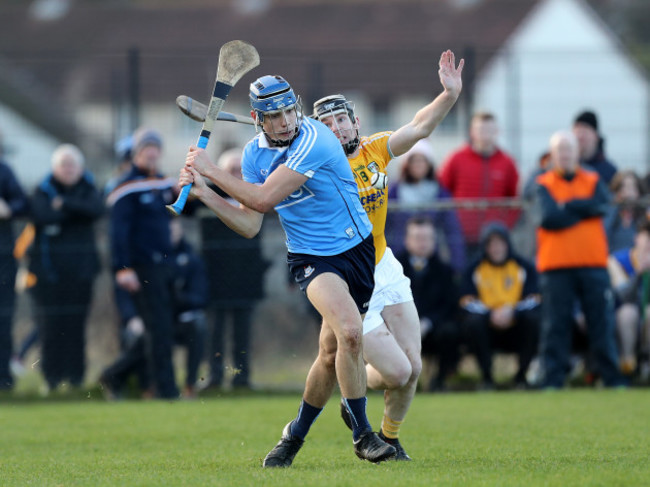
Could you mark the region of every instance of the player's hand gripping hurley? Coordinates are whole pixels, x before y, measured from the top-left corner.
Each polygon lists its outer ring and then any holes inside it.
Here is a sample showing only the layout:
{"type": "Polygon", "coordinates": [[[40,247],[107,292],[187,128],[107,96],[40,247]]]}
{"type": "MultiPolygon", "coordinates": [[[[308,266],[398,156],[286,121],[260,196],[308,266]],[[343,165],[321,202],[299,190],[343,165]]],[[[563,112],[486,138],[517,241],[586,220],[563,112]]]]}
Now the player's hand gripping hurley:
{"type": "MultiPolygon", "coordinates": [[[[223,45],[220,50],[216,79],[212,95],[198,141],[197,148],[206,148],[211,134],[212,128],[231,89],[241,78],[245,74],[260,64],[259,55],[255,47],[248,43],[240,40],[234,40],[223,45]]],[[[175,203],[165,207],[174,215],[178,215],[182,212],[191,189],[191,184],[183,187],[175,203]]]]}

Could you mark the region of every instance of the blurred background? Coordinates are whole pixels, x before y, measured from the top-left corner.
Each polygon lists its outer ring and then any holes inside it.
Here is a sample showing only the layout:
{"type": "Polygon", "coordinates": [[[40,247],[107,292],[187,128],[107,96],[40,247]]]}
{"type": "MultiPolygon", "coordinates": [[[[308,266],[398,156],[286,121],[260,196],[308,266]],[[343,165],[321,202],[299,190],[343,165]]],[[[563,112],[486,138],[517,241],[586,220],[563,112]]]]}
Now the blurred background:
{"type": "MultiPolygon", "coordinates": [[[[201,125],[182,115],[173,102],[182,93],[206,103],[212,90],[220,45],[237,38],[254,44],[262,62],[234,88],[223,110],[248,115],[248,84],[263,74],[282,74],[302,98],[305,111],[309,114],[313,101],[327,94],[340,93],[355,101],[363,135],[401,126],[441,91],[436,67],[441,51],[451,49],[466,61],[463,92],[456,106],[430,138],[437,164],[467,139],[469,117],[479,109],[494,113],[500,128],[499,145],[515,159],[522,183],[535,169],[553,131],[569,128],[578,112],[594,110],[610,156],[620,169],[631,169],[645,177],[650,164],[650,96],[648,76],[650,65],[650,1],[634,0],[183,0],[0,0],[0,133],[3,158],[29,193],[49,170],[51,153],[61,142],[80,146],[100,188],[117,171],[116,143],[142,124],[162,132],[164,142],[163,171],[176,177],[189,144],[195,143],[201,125]]],[[[306,371],[295,364],[309,364],[316,351],[317,324],[301,295],[287,283],[283,235],[275,216],[266,217],[262,250],[272,266],[263,276],[266,295],[254,312],[252,381],[257,384],[300,385],[306,371]]],[[[89,372],[86,380],[93,381],[118,352],[118,322],[111,297],[111,277],[106,269],[98,281],[87,331],[89,372]]],[[[208,149],[216,157],[227,148],[243,146],[254,134],[254,127],[223,122],[215,130],[208,149]]],[[[28,302],[20,298],[14,328],[14,341],[21,341],[32,325],[28,302]]],[[[99,224],[98,238],[105,265],[109,261],[105,224],[99,224]]],[[[186,221],[188,238],[200,248],[202,241],[196,222],[186,221]]],[[[395,163],[388,175],[395,175],[399,166],[395,163]]]]}

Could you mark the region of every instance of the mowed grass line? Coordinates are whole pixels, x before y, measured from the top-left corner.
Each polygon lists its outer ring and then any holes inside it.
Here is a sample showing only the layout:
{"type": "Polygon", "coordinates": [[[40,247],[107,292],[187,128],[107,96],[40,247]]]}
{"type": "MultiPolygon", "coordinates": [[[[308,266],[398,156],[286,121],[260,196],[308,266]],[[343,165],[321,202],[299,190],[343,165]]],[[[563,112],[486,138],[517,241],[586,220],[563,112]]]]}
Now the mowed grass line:
{"type": "MultiPolygon", "coordinates": [[[[608,486],[650,485],[650,390],[605,391],[571,390],[561,392],[418,395],[402,430],[402,443],[415,461],[408,463],[388,462],[377,466],[357,460],[352,450],[351,437],[339,417],[337,398],[333,398],[310,432],[308,439],[291,469],[262,470],[261,459],[274,446],[284,425],[296,414],[300,395],[223,396],[191,402],[137,402],[106,403],[94,400],[70,402],[20,401],[0,405],[0,486],[142,486],[213,485],[218,486],[423,485],[535,486],[597,485],[608,486]]],[[[370,394],[368,411],[373,425],[378,428],[382,412],[382,396],[370,394]]]]}

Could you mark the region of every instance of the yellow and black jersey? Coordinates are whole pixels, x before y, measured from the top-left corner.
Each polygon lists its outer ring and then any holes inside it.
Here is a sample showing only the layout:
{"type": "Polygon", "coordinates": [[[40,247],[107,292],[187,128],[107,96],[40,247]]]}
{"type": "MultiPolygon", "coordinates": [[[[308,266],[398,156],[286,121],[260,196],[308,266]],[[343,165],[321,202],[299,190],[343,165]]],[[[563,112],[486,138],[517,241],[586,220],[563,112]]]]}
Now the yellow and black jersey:
{"type": "Polygon", "coordinates": [[[533,265],[523,259],[511,257],[503,265],[495,265],[484,259],[468,269],[463,280],[461,292],[461,306],[466,308],[469,302],[477,300],[488,310],[496,309],[506,305],[516,307],[529,296],[538,294],[537,275],[533,265]]]}
{"type": "Polygon", "coordinates": [[[388,144],[389,138],[392,132],[387,131],[377,133],[367,137],[363,135],[360,139],[359,153],[356,157],[348,159],[358,186],[361,203],[365,210],[373,227],[372,231],[376,253],[375,262],[379,262],[383,256],[386,248],[385,228],[387,213],[388,189],[375,189],[371,184],[372,174],[378,172],[384,172],[388,164],[393,157],[388,144]]]}

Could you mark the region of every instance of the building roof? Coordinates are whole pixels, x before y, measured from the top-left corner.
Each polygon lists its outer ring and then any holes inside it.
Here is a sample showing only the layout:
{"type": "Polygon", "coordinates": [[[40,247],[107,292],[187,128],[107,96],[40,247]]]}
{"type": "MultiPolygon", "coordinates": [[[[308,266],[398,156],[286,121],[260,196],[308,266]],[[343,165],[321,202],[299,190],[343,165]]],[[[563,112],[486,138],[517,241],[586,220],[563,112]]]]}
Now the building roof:
{"type": "MultiPolygon", "coordinates": [[[[105,102],[124,95],[128,85],[128,51],[137,48],[140,70],[140,96],[142,101],[169,100],[181,93],[203,98],[207,96],[214,80],[219,46],[232,39],[247,40],[257,47],[263,62],[243,82],[265,74],[283,74],[309,102],[324,93],[356,88],[374,98],[390,97],[400,91],[429,93],[437,87],[437,60],[442,49],[453,48],[458,54],[473,57],[467,76],[471,77],[493,54],[535,4],[537,0],[411,0],[303,1],[277,0],[197,1],[185,2],[107,2],[75,1],[59,20],[36,20],[26,2],[4,3],[0,9],[0,46],[9,65],[29,73],[66,105],[92,100],[105,102]]],[[[247,89],[233,90],[233,96],[245,96],[247,89]]]]}

